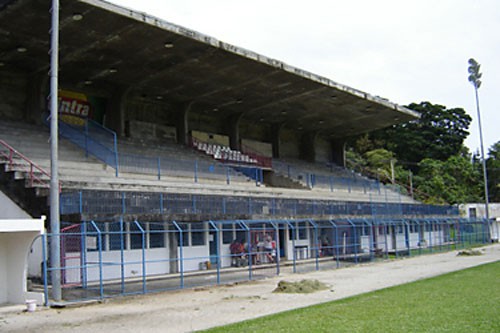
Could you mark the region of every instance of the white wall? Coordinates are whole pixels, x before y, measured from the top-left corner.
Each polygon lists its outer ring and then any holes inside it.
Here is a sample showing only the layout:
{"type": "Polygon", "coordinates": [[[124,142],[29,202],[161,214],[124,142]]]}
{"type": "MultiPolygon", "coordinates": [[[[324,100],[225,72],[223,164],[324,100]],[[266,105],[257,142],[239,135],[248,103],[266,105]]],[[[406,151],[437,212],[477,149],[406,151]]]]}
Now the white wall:
{"type": "Polygon", "coordinates": [[[22,209],[16,204],[7,196],[0,190],[0,219],[29,219],[32,217],[22,209]]]}
{"type": "MultiPolygon", "coordinates": [[[[102,251],[103,269],[103,280],[113,280],[121,278],[121,251],[102,251]]],[[[141,277],[143,272],[142,259],[142,250],[125,250],[124,257],[123,273],[125,278],[141,277]]],[[[84,273],[80,267],[82,260],[79,252],[77,253],[66,253],[67,258],[63,265],[67,267],[74,267],[76,268],[66,269],[64,275],[63,284],[81,284],[81,278],[84,273]]],[[[86,276],[87,282],[94,282],[99,281],[100,277],[99,258],[99,251],[94,251],[86,253],[86,260],[88,267],[86,271],[86,276]]],[[[157,275],[169,273],[169,261],[163,261],[161,262],[152,262],[146,263],[146,275],[157,275]]],[[[169,260],[168,248],[155,248],[146,250],[146,261],[161,260],[169,260]]]]}

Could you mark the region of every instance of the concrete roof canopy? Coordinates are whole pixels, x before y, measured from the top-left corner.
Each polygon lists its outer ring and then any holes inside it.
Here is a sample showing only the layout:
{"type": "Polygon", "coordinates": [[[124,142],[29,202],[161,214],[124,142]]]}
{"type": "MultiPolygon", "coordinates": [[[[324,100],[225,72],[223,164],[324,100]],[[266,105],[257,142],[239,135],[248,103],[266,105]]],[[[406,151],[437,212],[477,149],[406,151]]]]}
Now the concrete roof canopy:
{"type": "MultiPolygon", "coordinates": [[[[243,119],[254,122],[277,123],[289,128],[298,128],[330,138],[342,138],[371,131],[418,118],[418,113],[388,101],[281,62],[154,17],[99,0],[62,0],[60,16],[60,85],[104,95],[110,94],[117,89],[128,89],[130,96],[141,96],[159,100],[175,110],[175,106],[191,103],[191,112],[198,113],[216,111],[219,118],[240,115],[243,119]]],[[[43,0],[0,0],[0,71],[29,74],[47,73],[49,69],[50,27],[50,3],[43,0]]]]}

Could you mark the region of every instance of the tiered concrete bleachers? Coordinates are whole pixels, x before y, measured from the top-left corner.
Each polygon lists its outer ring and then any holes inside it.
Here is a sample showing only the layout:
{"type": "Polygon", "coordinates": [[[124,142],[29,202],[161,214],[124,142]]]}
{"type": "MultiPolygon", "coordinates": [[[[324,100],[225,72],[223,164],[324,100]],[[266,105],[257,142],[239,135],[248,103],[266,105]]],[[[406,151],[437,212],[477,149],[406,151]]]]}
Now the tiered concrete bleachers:
{"type": "MultiPolygon", "coordinates": [[[[83,150],[64,139],[59,139],[59,177],[62,184],[63,190],[69,189],[92,188],[98,189],[151,190],[150,187],[157,187],[160,191],[162,187],[171,186],[199,188],[201,184],[218,187],[222,186],[255,187],[255,183],[246,177],[232,170],[228,170],[221,164],[188,148],[173,143],[160,145],[124,139],[119,141],[119,151],[120,167],[119,177],[116,177],[115,169],[104,164],[91,156],[86,156],[83,150]],[[158,180],[158,157],[163,162],[161,180],[158,180]],[[149,165],[145,161],[153,161],[149,165]],[[195,178],[195,165],[196,167],[196,181],[195,178]]],[[[50,133],[46,126],[4,121],[0,125],[0,138],[46,171],[50,171],[50,133]]]]}
{"type": "Polygon", "coordinates": [[[120,171],[131,173],[148,173],[157,176],[160,171],[160,178],[169,179],[173,182],[181,178],[193,180],[195,177],[197,182],[205,184],[224,184],[246,185],[255,186],[250,179],[236,171],[230,167],[192,149],[175,143],[169,142],[141,141],[124,138],[118,140],[118,147],[120,163],[120,171]]]}
{"type": "MultiPolygon", "coordinates": [[[[268,198],[270,197],[311,200],[329,200],[375,202],[414,202],[407,198],[383,188],[379,191],[333,191],[316,189],[310,190],[276,188],[257,186],[242,175],[231,174],[231,183],[227,185],[226,176],[216,175],[220,177],[203,182],[203,171],[199,168],[199,182],[195,184],[192,171],[183,170],[183,163],[193,164],[196,159],[199,165],[214,165],[214,161],[207,156],[202,156],[194,150],[172,143],[168,144],[154,145],[149,142],[139,142],[128,139],[119,140],[119,150],[122,157],[129,155],[142,156],[144,160],[150,157],[152,161],[159,156],[161,160],[172,160],[179,173],[169,173],[162,175],[159,181],[156,172],[146,173],[136,169],[134,173],[126,169],[126,163],[117,178],[114,169],[91,157],[86,157],[85,152],[68,141],[59,139],[59,177],[63,191],[84,190],[99,190],[178,193],[206,195],[245,196],[268,198]]],[[[45,126],[3,121],[0,125],[0,138],[5,141],[44,169],[50,172],[50,152],[49,131],[45,126]]],[[[302,163],[301,168],[309,165],[302,163]]],[[[223,164],[216,162],[219,167],[223,164]]],[[[312,170],[316,170],[313,164],[312,170]]]]}
{"type": "Polygon", "coordinates": [[[275,159],[273,162],[273,170],[282,176],[288,177],[293,180],[299,182],[304,186],[306,186],[314,192],[322,193],[329,192],[337,196],[348,191],[348,197],[364,197],[369,196],[371,201],[383,201],[409,203],[415,203],[416,201],[395,191],[390,187],[349,170],[331,163],[312,163],[300,160],[292,159],[275,159]]]}

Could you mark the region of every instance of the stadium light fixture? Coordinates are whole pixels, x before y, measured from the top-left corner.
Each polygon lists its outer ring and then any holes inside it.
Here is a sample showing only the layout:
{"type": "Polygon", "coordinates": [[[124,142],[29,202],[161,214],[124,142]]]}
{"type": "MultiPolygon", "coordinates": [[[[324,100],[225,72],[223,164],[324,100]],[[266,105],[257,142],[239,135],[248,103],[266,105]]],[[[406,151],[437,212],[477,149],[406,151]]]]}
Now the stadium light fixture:
{"type": "Polygon", "coordinates": [[[109,71],[109,73],[117,73],[118,71],[118,69],[114,68],[110,68],[109,71]]]}
{"type": "Polygon", "coordinates": [[[75,13],[72,15],[72,19],[75,21],[81,21],[83,19],[83,15],[80,13],[75,13]]]}
{"type": "Polygon", "coordinates": [[[22,53],[23,53],[27,52],[27,48],[22,46],[20,46],[16,48],[17,52],[22,53]]]}
{"type": "Polygon", "coordinates": [[[170,42],[166,42],[164,45],[165,48],[170,49],[168,48],[173,48],[174,46],[174,44],[170,42]]]}
{"type": "Polygon", "coordinates": [[[489,226],[489,206],[488,183],[486,164],[486,161],[484,151],[482,129],[480,111],[479,103],[478,90],[481,85],[481,81],[482,73],[480,73],[480,65],[474,58],[470,58],[468,62],[469,64],[468,71],[469,75],[468,79],[474,87],[475,93],[476,103],[478,122],[480,141],[481,156],[482,160],[483,174],[484,185],[485,199],[485,215],[489,226]]]}

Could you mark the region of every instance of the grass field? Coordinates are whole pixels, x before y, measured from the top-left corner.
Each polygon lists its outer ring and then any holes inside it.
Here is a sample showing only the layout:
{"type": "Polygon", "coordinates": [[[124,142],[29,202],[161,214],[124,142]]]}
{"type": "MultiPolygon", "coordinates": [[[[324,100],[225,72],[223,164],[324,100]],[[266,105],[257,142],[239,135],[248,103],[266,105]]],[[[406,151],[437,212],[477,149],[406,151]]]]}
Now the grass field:
{"type": "Polygon", "coordinates": [[[242,322],[209,330],[205,332],[260,332],[264,333],[275,332],[452,332],[500,332],[500,261],[473,268],[407,284],[336,301],[242,322]]]}

